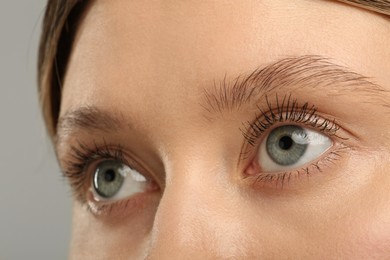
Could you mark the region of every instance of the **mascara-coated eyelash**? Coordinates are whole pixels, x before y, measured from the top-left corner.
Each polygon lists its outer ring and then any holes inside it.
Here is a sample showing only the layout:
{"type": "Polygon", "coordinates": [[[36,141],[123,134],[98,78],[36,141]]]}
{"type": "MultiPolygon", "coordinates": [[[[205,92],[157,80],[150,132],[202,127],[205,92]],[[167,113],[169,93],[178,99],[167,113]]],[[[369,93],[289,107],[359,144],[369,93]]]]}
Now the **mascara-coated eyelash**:
{"type": "Polygon", "coordinates": [[[95,142],[92,148],[81,142],[77,141],[77,146],[71,146],[70,159],[65,161],[64,166],[63,174],[69,181],[73,191],[77,199],[83,203],[87,202],[86,201],[85,191],[85,184],[88,183],[89,176],[86,171],[90,165],[98,160],[106,160],[108,159],[115,160],[124,164],[129,164],[126,160],[124,156],[122,147],[119,145],[113,146],[109,146],[105,141],[102,146],[98,146],[95,142]]]}
{"type": "Polygon", "coordinates": [[[313,105],[309,106],[309,103],[307,102],[300,106],[297,99],[292,99],[291,95],[285,95],[281,101],[277,94],[276,95],[274,106],[267,96],[265,97],[267,108],[268,109],[264,110],[258,106],[259,113],[254,121],[247,123],[242,131],[243,134],[248,143],[253,146],[262,134],[266,131],[273,125],[280,122],[291,122],[304,125],[309,126],[318,130],[321,132],[325,132],[330,135],[336,135],[336,133],[339,129],[339,127],[335,122],[335,120],[330,121],[330,120],[321,118],[317,113],[317,108],[313,105]]]}

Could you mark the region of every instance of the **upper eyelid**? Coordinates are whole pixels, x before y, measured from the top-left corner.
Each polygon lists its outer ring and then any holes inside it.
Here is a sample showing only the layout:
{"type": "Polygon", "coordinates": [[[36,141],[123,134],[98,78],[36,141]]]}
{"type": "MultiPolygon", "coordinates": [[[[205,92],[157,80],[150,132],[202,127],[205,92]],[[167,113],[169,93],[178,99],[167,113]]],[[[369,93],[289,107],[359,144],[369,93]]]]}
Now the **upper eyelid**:
{"type": "Polygon", "coordinates": [[[323,130],[333,134],[337,132],[339,128],[338,124],[335,121],[335,119],[328,119],[320,116],[317,107],[306,102],[302,105],[300,105],[298,100],[291,97],[291,95],[286,95],[280,100],[276,93],[276,98],[272,103],[267,96],[266,99],[267,109],[265,109],[258,107],[260,114],[256,116],[254,120],[243,123],[244,127],[241,131],[247,141],[253,145],[256,139],[273,124],[279,122],[291,122],[303,124],[309,126],[316,127],[316,130],[323,130]]]}

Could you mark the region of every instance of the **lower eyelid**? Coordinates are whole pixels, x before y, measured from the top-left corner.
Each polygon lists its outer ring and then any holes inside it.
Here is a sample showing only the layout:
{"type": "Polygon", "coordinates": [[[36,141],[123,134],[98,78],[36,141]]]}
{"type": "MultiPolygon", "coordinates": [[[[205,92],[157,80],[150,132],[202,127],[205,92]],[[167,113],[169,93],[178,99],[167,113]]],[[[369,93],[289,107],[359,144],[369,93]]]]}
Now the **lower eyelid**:
{"type": "Polygon", "coordinates": [[[334,167],[338,167],[337,161],[342,160],[344,155],[350,151],[351,147],[346,145],[345,143],[335,143],[333,147],[331,148],[319,158],[309,163],[303,167],[296,169],[272,173],[262,172],[260,168],[253,166],[253,162],[246,168],[243,174],[244,183],[256,189],[269,190],[276,191],[274,190],[285,191],[294,190],[299,188],[308,183],[304,183],[303,180],[313,179],[313,182],[322,182],[313,178],[323,175],[327,176],[332,173],[331,170],[334,167]]]}
{"type": "Polygon", "coordinates": [[[130,217],[134,214],[138,214],[139,210],[147,206],[148,205],[152,205],[152,201],[159,196],[159,190],[135,194],[132,196],[116,201],[96,201],[92,192],[90,190],[88,193],[86,206],[88,211],[89,211],[94,215],[100,217],[118,218],[121,217],[130,217]]]}

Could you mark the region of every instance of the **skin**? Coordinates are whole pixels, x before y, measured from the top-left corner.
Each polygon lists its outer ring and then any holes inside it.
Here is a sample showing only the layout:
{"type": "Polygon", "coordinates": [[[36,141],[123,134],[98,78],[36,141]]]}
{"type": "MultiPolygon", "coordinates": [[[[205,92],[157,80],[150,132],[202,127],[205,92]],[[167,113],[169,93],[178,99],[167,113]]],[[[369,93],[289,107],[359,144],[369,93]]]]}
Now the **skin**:
{"type": "MultiPolygon", "coordinates": [[[[145,168],[148,176],[159,186],[152,191],[130,195],[108,213],[88,210],[86,205],[94,205],[89,194],[90,182],[86,181],[78,195],[87,199],[85,204],[74,198],[73,231],[70,254],[71,259],[369,259],[384,259],[390,256],[390,144],[390,107],[387,102],[390,98],[390,26],[388,18],[362,9],[331,1],[285,0],[261,1],[148,1],[102,0],[93,2],[86,12],[76,37],[64,83],[60,117],[83,107],[95,107],[111,115],[120,115],[118,130],[105,132],[78,127],[60,128],[57,152],[61,167],[66,169],[72,146],[79,140],[88,145],[95,143],[120,144],[125,152],[145,168]],[[245,140],[241,132],[242,122],[252,121],[258,111],[255,104],[248,104],[237,110],[210,113],[204,110],[204,90],[213,90],[213,81],[219,82],[226,76],[228,81],[286,57],[303,55],[319,55],[331,58],[333,62],[370,77],[383,91],[372,99],[366,95],[338,94],[327,89],[286,89],[302,102],[314,103],[323,117],[336,120],[344,141],[332,136],[334,150],[343,143],[347,148],[334,163],[323,164],[322,171],[306,176],[294,178],[285,187],[269,184],[255,184],[243,177],[256,157],[238,160],[245,140]]],[[[92,164],[85,173],[90,178],[94,171],[92,164]]],[[[257,105],[264,106],[263,99],[257,105]]],[[[256,155],[256,146],[251,148],[256,155]]]]}

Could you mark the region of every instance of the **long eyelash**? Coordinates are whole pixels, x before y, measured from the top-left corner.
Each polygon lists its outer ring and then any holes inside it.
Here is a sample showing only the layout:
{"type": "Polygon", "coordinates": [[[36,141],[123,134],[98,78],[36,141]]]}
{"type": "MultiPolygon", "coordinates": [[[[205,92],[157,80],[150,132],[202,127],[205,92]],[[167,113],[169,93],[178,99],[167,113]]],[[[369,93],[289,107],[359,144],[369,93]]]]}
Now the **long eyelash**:
{"type": "Polygon", "coordinates": [[[70,160],[66,160],[63,172],[63,176],[67,178],[72,188],[74,194],[79,201],[84,202],[86,201],[85,194],[83,191],[85,184],[87,180],[90,176],[86,172],[89,166],[94,162],[101,159],[113,159],[121,162],[126,164],[123,154],[123,150],[120,145],[114,147],[107,145],[104,139],[103,145],[99,146],[95,142],[92,148],[82,142],[78,141],[76,146],[71,146],[70,160]]]}
{"type": "Polygon", "coordinates": [[[317,113],[317,109],[313,104],[311,107],[307,101],[301,107],[296,99],[292,99],[291,94],[284,96],[281,100],[276,93],[275,105],[274,106],[266,95],[265,97],[267,109],[265,110],[258,106],[259,113],[254,121],[244,124],[244,129],[241,129],[243,135],[250,145],[254,146],[256,142],[262,134],[274,124],[280,122],[293,122],[303,124],[317,129],[322,132],[325,132],[331,135],[334,135],[342,139],[344,139],[336,135],[339,128],[334,119],[332,122],[331,120],[321,118],[317,113]]]}

